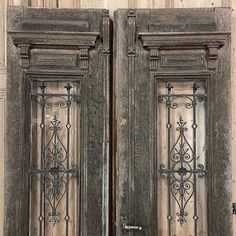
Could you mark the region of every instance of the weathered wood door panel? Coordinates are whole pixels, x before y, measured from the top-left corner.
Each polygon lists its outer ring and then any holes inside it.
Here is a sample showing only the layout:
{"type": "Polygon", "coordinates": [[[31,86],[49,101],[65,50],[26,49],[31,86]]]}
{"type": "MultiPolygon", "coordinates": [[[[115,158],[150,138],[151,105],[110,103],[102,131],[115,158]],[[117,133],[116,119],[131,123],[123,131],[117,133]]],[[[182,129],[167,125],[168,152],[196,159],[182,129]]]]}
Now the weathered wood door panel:
{"type": "Polygon", "coordinates": [[[149,10],[116,10],[114,21],[114,79],[115,83],[114,87],[115,127],[116,132],[115,141],[115,202],[116,206],[115,225],[116,235],[203,236],[228,236],[232,235],[231,198],[230,127],[230,9],[171,9],[149,10]]]}
{"type": "Polygon", "coordinates": [[[114,235],[171,236],[232,236],[231,207],[230,120],[230,62],[229,57],[230,35],[230,9],[199,9],[117,10],[114,20],[114,85],[113,98],[109,98],[110,53],[109,44],[109,16],[107,10],[93,10],[10,8],[8,16],[8,68],[7,109],[7,148],[5,177],[6,181],[5,236],[45,235],[109,235],[109,219],[114,215],[114,235]],[[114,203],[113,208],[109,207],[109,158],[109,99],[114,100],[114,152],[113,175],[114,203]]]}
{"type": "Polygon", "coordinates": [[[105,10],[48,9],[13,7],[8,9],[8,63],[7,86],[7,151],[5,165],[6,170],[5,175],[6,183],[5,200],[5,236],[19,235],[23,236],[70,235],[108,235],[108,189],[109,149],[109,53],[109,13],[105,10]]]}

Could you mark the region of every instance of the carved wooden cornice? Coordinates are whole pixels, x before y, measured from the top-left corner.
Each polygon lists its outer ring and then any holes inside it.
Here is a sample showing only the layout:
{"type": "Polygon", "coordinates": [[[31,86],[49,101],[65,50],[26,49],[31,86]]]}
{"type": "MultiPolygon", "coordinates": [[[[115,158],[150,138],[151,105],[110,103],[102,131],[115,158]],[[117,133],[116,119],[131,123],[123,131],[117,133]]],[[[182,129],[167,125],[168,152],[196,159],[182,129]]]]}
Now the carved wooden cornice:
{"type": "Polygon", "coordinates": [[[159,33],[139,33],[139,37],[140,37],[143,43],[143,47],[149,48],[150,49],[154,47],[163,47],[161,48],[169,47],[167,48],[173,47],[175,48],[203,46],[211,46],[220,47],[224,45],[227,38],[230,34],[230,32],[163,32],[159,33]]]}
{"type": "Polygon", "coordinates": [[[97,39],[100,34],[99,32],[64,32],[50,31],[46,32],[40,31],[8,31],[8,33],[11,37],[13,41],[13,42],[16,46],[20,44],[28,44],[35,47],[39,47],[40,46],[46,48],[50,48],[53,46],[57,46],[61,48],[59,49],[67,49],[69,45],[70,46],[83,47],[81,48],[88,47],[94,47],[97,39]]]}
{"type": "Polygon", "coordinates": [[[22,60],[22,68],[29,68],[30,64],[30,51],[32,48],[53,49],[79,49],[79,57],[80,61],[79,64],[79,68],[83,70],[87,70],[89,62],[88,63],[89,57],[89,48],[94,47],[98,38],[100,34],[99,32],[58,32],[56,31],[50,32],[34,31],[8,31],[8,33],[11,37],[15,46],[19,47],[20,51],[20,56],[22,60]]]}
{"type": "Polygon", "coordinates": [[[159,50],[166,49],[202,49],[206,50],[207,68],[212,71],[216,69],[216,65],[218,57],[218,49],[222,47],[230,36],[230,32],[162,32],[158,33],[139,33],[139,37],[142,41],[144,48],[150,50],[149,65],[150,70],[158,70],[158,64],[160,59],[159,50]]]}

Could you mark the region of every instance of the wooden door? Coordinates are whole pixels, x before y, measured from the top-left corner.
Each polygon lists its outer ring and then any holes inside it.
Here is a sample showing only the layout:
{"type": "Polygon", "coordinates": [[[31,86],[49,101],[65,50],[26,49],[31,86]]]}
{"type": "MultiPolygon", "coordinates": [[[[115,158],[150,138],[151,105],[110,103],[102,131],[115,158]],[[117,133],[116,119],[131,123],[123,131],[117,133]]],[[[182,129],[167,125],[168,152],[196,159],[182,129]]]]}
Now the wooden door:
{"type": "Polygon", "coordinates": [[[229,9],[118,10],[115,15],[114,24],[114,98],[114,154],[113,171],[114,205],[109,208],[109,134],[109,53],[109,16],[106,10],[37,9],[13,8],[9,10],[8,29],[7,151],[5,176],[7,180],[6,188],[5,235],[44,235],[109,235],[108,227],[109,217],[113,214],[114,235],[130,235],[213,236],[232,235],[231,198],[230,128],[230,69],[229,52],[230,40],[229,9]],[[62,156],[66,157],[66,165],[59,160],[62,156]],[[45,156],[49,157],[49,164],[44,162],[45,156]]]}
{"type": "Polygon", "coordinates": [[[105,10],[49,9],[14,7],[8,9],[8,56],[7,93],[7,153],[5,163],[6,168],[5,177],[6,181],[5,208],[5,236],[47,236],[108,235],[109,135],[109,69],[110,59],[109,13],[105,10]]]}
{"type": "Polygon", "coordinates": [[[232,235],[231,180],[230,139],[230,9],[170,9],[148,10],[119,10],[115,12],[114,24],[114,71],[115,143],[114,187],[116,212],[114,218],[114,231],[116,235],[169,236],[228,236],[232,235]]]}

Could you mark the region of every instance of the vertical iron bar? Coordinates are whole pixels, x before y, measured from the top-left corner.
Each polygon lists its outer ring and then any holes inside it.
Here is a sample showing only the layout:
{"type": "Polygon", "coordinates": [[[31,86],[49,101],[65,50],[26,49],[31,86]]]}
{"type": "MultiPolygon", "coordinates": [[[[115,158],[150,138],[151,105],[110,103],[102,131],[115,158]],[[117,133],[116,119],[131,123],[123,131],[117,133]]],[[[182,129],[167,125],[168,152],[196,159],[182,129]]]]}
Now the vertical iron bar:
{"type": "MultiPolygon", "coordinates": [[[[197,84],[198,83],[194,83],[192,87],[193,89],[193,106],[192,104],[193,110],[193,126],[192,124],[193,132],[193,146],[194,164],[193,162],[194,166],[193,170],[194,169],[195,170],[197,169],[196,152],[196,131],[197,127],[196,120],[196,107],[197,103],[196,98],[196,92],[199,87],[197,84]]],[[[197,196],[196,179],[196,174],[193,175],[194,180],[194,184],[193,188],[194,194],[194,218],[193,216],[194,222],[194,236],[197,236],[197,223],[198,219],[197,212],[197,196]]]]}
{"type": "MultiPolygon", "coordinates": [[[[171,167],[171,159],[170,155],[171,155],[170,147],[171,127],[170,117],[171,101],[170,94],[171,96],[171,90],[173,87],[171,83],[169,83],[167,84],[168,94],[167,106],[168,112],[168,120],[167,124],[168,134],[168,169],[172,168],[171,167]]],[[[168,226],[169,236],[171,236],[171,223],[172,219],[171,210],[171,189],[170,191],[171,185],[171,177],[172,176],[168,175],[168,218],[168,226]]]]}
{"type": "MultiPolygon", "coordinates": [[[[41,115],[41,122],[40,126],[41,130],[41,169],[44,169],[45,159],[45,149],[44,151],[45,145],[45,95],[44,97],[45,89],[46,87],[45,82],[41,82],[39,86],[42,92],[41,109],[42,114],[41,115]]],[[[40,214],[39,218],[40,224],[40,236],[42,236],[43,226],[43,221],[44,223],[44,236],[45,236],[45,179],[44,179],[45,177],[43,173],[41,173],[40,176],[40,214]],[[44,197],[44,202],[43,200],[44,197]],[[44,203],[44,208],[43,206],[44,203]]]]}
{"type": "Polygon", "coordinates": [[[82,157],[84,157],[84,151],[83,147],[85,146],[83,141],[85,128],[85,118],[84,113],[85,115],[84,108],[85,105],[84,100],[85,82],[87,80],[82,80],[79,84],[79,86],[81,97],[79,109],[79,120],[80,124],[79,128],[80,132],[79,136],[81,141],[80,145],[79,160],[80,171],[79,172],[79,187],[78,192],[79,190],[78,197],[79,195],[78,204],[79,202],[78,211],[78,228],[79,236],[83,235],[82,234],[82,204],[81,206],[82,198],[82,172],[84,169],[83,161],[82,157]]]}
{"type": "MultiPolygon", "coordinates": [[[[204,84],[205,93],[208,95],[205,98],[204,108],[205,116],[205,122],[204,120],[205,128],[205,145],[208,146],[209,142],[209,122],[208,104],[208,97],[209,93],[208,88],[208,80],[205,80],[205,86],[204,84]]],[[[209,148],[207,148],[206,151],[205,155],[205,161],[206,171],[208,171],[209,161],[206,157],[209,157],[209,148]]],[[[207,210],[206,217],[207,221],[207,225],[206,228],[208,229],[207,231],[207,235],[210,236],[209,229],[208,224],[211,223],[207,220],[209,220],[209,211],[207,210]]],[[[207,178],[205,184],[206,190],[208,193],[208,186],[210,186],[210,178],[207,178]]],[[[206,200],[207,198],[207,207],[206,207],[208,210],[209,206],[209,202],[210,194],[207,193],[206,200]]]]}
{"type": "MultiPolygon", "coordinates": [[[[54,221],[56,224],[57,218],[56,213],[57,215],[56,208],[56,199],[57,198],[53,197],[53,203],[52,216],[53,214],[55,218],[54,221]]],[[[57,130],[55,131],[53,131],[54,141],[55,146],[57,143],[57,138],[59,142],[58,132],[57,130]]],[[[57,182],[58,180],[59,182],[59,178],[58,173],[57,175],[53,175],[53,181],[57,182]]],[[[55,169],[58,165],[59,164],[55,161],[53,161],[53,166],[55,169]]],[[[56,122],[57,120],[57,118],[55,114],[54,118],[56,122]]]]}
{"type": "MultiPolygon", "coordinates": [[[[67,130],[67,169],[69,169],[69,164],[70,150],[70,126],[71,128],[70,119],[70,113],[71,99],[73,98],[70,98],[70,89],[72,88],[70,84],[68,82],[67,85],[65,87],[67,90],[68,95],[67,99],[67,122],[66,126],[67,130]]],[[[66,236],[68,236],[69,232],[69,224],[68,226],[69,220],[69,173],[67,173],[66,176],[67,181],[66,188],[66,219],[65,217],[66,223],[66,236]]]]}
{"type": "MultiPolygon", "coordinates": [[[[184,185],[183,176],[181,173],[180,189],[181,203],[180,216],[182,212],[183,216],[184,218],[184,196],[183,198],[184,190],[184,185]]],[[[180,145],[180,160],[181,170],[183,167],[183,162],[184,155],[183,144],[184,146],[183,137],[183,133],[181,133],[185,131],[182,130],[182,132],[180,128],[180,138],[181,136],[180,145]]],[[[181,221],[180,222],[181,224],[181,221]]]]}

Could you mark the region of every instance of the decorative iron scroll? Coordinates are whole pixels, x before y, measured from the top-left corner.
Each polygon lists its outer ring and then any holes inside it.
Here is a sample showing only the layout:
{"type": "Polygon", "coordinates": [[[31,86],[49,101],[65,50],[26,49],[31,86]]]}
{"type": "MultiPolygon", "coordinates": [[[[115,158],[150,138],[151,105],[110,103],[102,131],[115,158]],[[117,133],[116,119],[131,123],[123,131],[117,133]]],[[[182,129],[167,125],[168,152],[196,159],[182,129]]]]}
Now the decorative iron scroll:
{"type": "Polygon", "coordinates": [[[68,224],[70,219],[69,210],[69,183],[71,174],[78,175],[79,173],[79,168],[75,165],[70,165],[71,155],[70,148],[71,130],[72,126],[71,121],[71,107],[74,100],[78,101],[80,97],[80,94],[71,92],[72,86],[69,82],[64,86],[66,93],[45,93],[47,87],[46,82],[41,82],[39,86],[41,92],[37,93],[31,93],[31,99],[40,105],[41,114],[39,118],[41,119],[39,127],[40,127],[40,168],[36,168],[31,165],[30,172],[31,176],[38,174],[40,175],[40,215],[38,216],[39,226],[39,236],[44,235],[43,233],[46,217],[48,214],[49,221],[55,225],[58,221],[63,219],[58,208],[60,202],[65,200],[65,214],[64,219],[66,223],[66,236],[68,235],[68,224]],[[63,128],[61,122],[56,114],[52,115],[53,118],[48,123],[46,120],[46,110],[56,105],[59,109],[66,109],[62,116],[66,117],[66,123],[63,128]],[[50,209],[50,212],[45,212],[45,206],[46,202],[50,209]],[[64,134],[64,140],[62,140],[62,134],[64,134]]]}
{"type": "Polygon", "coordinates": [[[206,177],[206,171],[204,165],[200,164],[197,164],[198,157],[196,152],[197,136],[197,132],[196,132],[198,125],[196,119],[196,107],[199,102],[205,102],[207,98],[207,94],[198,94],[197,91],[199,87],[198,83],[193,83],[192,89],[193,93],[191,94],[178,94],[172,93],[173,85],[168,82],[166,87],[168,92],[167,94],[160,94],[158,97],[160,103],[165,102],[167,109],[167,122],[166,126],[167,130],[168,154],[168,165],[161,164],[159,170],[161,177],[167,176],[168,180],[168,214],[167,218],[169,227],[169,232],[171,232],[171,222],[173,218],[171,206],[171,198],[173,197],[178,206],[179,210],[176,214],[178,221],[181,226],[188,221],[187,220],[188,212],[186,211],[186,207],[190,200],[190,199],[194,198],[194,213],[193,217],[194,223],[195,235],[197,235],[197,222],[199,218],[197,210],[197,191],[196,187],[197,177],[202,178],[206,177]],[[172,139],[171,134],[172,125],[171,122],[171,109],[177,109],[179,105],[178,100],[180,97],[184,103],[186,109],[191,109],[193,116],[193,122],[191,125],[192,131],[187,128],[187,123],[181,115],[177,123],[176,131],[179,135],[173,145],[170,144],[172,139]],[[186,136],[186,132],[193,132],[192,146],[186,136]]]}

